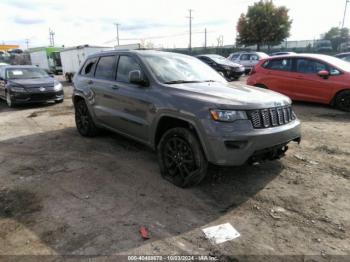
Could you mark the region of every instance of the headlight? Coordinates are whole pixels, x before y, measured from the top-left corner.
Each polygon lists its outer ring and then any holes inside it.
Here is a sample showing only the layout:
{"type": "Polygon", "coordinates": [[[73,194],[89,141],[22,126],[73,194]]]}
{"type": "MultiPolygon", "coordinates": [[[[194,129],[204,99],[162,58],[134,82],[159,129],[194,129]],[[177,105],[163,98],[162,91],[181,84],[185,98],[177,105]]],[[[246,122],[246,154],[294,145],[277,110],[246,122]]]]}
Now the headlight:
{"type": "Polygon", "coordinates": [[[10,90],[13,92],[25,92],[26,90],[22,87],[10,87],[10,90]]]}
{"type": "Polygon", "coordinates": [[[56,83],[54,86],[54,91],[61,91],[63,88],[61,83],[56,83]]]}
{"type": "Polygon", "coordinates": [[[237,120],[248,119],[247,115],[245,111],[224,110],[223,110],[210,110],[210,112],[212,119],[216,121],[227,122],[233,122],[237,120]]]}

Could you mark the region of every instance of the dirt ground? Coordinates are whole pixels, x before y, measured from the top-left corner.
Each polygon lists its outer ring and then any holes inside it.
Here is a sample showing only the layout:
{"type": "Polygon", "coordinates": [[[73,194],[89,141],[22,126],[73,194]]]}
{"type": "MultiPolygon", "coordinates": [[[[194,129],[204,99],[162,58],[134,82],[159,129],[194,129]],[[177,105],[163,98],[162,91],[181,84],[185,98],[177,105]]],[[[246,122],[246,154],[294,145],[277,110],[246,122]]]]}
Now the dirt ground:
{"type": "Polygon", "coordinates": [[[186,255],[190,254],[211,255],[223,260],[228,256],[255,255],[263,256],[276,255],[314,255],[323,260],[327,260],[333,255],[350,255],[350,114],[339,111],[326,106],[307,103],[295,103],[294,108],[302,123],[303,138],[301,145],[291,144],[286,157],[281,160],[258,165],[233,168],[210,167],[208,178],[198,187],[187,189],[177,188],[161,178],[155,154],[144,146],[115,134],[107,132],[96,138],[83,138],[76,132],[71,97],[72,87],[65,84],[66,98],[64,103],[26,106],[8,110],[4,101],[0,101],[0,255],[114,255],[118,254],[141,255],[186,255]],[[240,238],[217,245],[212,244],[205,238],[201,228],[230,222],[241,234],[240,238]],[[148,240],[143,240],[138,233],[141,226],[147,226],[152,237],[148,240]]]}

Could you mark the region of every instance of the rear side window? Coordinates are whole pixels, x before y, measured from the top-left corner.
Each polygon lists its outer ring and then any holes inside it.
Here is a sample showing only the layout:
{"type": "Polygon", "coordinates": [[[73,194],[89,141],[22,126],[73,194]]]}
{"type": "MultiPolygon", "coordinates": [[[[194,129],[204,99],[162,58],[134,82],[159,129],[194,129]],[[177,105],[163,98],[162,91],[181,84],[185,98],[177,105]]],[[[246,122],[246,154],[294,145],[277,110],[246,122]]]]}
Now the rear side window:
{"type": "Polygon", "coordinates": [[[259,57],[256,55],[251,55],[250,58],[250,60],[255,61],[259,60],[259,57]]]}
{"type": "Polygon", "coordinates": [[[114,56],[101,56],[96,67],[95,76],[96,78],[108,80],[114,80],[115,78],[115,69],[116,57],[114,56]]]}
{"type": "Polygon", "coordinates": [[[129,73],[132,71],[137,70],[141,71],[141,69],[139,65],[135,59],[129,56],[120,56],[117,72],[117,81],[129,83],[129,73]]]}
{"type": "Polygon", "coordinates": [[[246,54],[242,54],[244,55],[241,55],[240,60],[241,60],[245,61],[250,59],[250,55],[246,54]]]}
{"type": "Polygon", "coordinates": [[[275,59],[271,60],[267,60],[262,66],[267,69],[273,70],[286,71],[292,71],[292,59],[275,59]]]}
{"type": "Polygon", "coordinates": [[[96,65],[97,59],[98,58],[90,58],[92,59],[88,59],[85,64],[81,71],[81,75],[86,76],[93,76],[94,70],[96,65]]]}
{"type": "Polygon", "coordinates": [[[322,70],[329,70],[327,65],[323,63],[319,62],[315,60],[309,59],[304,59],[300,58],[302,59],[297,59],[296,69],[298,73],[312,74],[315,73],[315,74],[322,70]]]}

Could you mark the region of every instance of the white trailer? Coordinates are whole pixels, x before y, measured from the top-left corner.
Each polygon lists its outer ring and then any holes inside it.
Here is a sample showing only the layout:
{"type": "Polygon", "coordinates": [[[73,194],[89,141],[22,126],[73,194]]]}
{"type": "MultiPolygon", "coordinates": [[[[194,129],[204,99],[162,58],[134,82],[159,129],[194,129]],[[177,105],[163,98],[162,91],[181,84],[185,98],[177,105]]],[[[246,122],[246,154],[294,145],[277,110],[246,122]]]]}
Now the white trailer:
{"type": "Polygon", "coordinates": [[[47,57],[47,53],[46,50],[40,50],[38,51],[32,52],[30,53],[30,57],[32,65],[34,65],[38,67],[43,69],[50,70],[49,62],[47,57]]]}
{"type": "Polygon", "coordinates": [[[81,45],[83,46],[78,46],[70,48],[67,48],[61,51],[60,54],[61,58],[63,75],[65,76],[67,81],[70,83],[74,75],[79,69],[81,65],[89,55],[100,52],[104,51],[113,50],[113,48],[111,47],[93,46],[85,45],[81,45]]]}

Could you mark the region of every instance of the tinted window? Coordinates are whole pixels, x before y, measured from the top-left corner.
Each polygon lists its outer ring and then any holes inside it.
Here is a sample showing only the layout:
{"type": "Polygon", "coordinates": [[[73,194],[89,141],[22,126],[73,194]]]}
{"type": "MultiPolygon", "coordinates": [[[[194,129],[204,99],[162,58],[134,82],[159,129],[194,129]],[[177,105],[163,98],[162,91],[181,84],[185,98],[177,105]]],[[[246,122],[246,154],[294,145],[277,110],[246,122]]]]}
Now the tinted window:
{"type": "Polygon", "coordinates": [[[242,54],[244,55],[241,55],[240,60],[249,60],[250,59],[250,55],[246,54],[242,54]]]}
{"type": "Polygon", "coordinates": [[[128,83],[129,81],[129,73],[132,71],[137,70],[141,71],[141,69],[139,65],[135,59],[131,57],[127,56],[121,56],[119,60],[118,66],[117,77],[117,81],[126,82],[128,83]]]}
{"type": "Polygon", "coordinates": [[[1,69],[0,67],[0,76],[1,78],[5,78],[4,69],[1,69]]]}
{"type": "Polygon", "coordinates": [[[237,59],[239,56],[239,54],[234,54],[236,55],[231,55],[230,59],[233,60],[237,59]]]}
{"type": "Polygon", "coordinates": [[[81,71],[81,75],[90,76],[92,76],[96,65],[97,59],[98,58],[90,58],[92,59],[88,59],[85,64],[81,71]]]}
{"type": "Polygon", "coordinates": [[[275,59],[271,60],[267,60],[263,65],[264,68],[272,70],[289,71],[291,71],[292,67],[292,60],[290,59],[275,59]]]}
{"type": "Polygon", "coordinates": [[[251,58],[249,59],[254,61],[255,59],[255,61],[259,60],[259,57],[256,55],[252,55],[249,57],[251,58]]]}
{"type": "Polygon", "coordinates": [[[97,78],[109,80],[114,80],[115,64],[116,57],[114,56],[104,56],[99,59],[96,69],[95,76],[97,78]]]}
{"type": "Polygon", "coordinates": [[[297,59],[297,72],[302,73],[308,74],[311,73],[315,73],[315,74],[322,70],[327,70],[328,72],[328,67],[326,64],[319,62],[315,60],[307,59],[297,59]]]}

